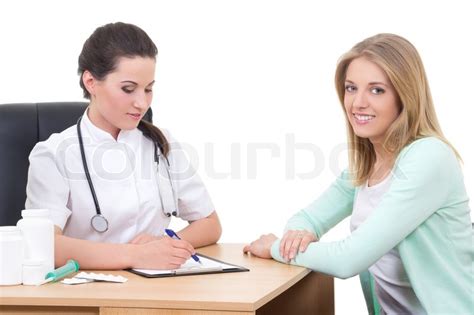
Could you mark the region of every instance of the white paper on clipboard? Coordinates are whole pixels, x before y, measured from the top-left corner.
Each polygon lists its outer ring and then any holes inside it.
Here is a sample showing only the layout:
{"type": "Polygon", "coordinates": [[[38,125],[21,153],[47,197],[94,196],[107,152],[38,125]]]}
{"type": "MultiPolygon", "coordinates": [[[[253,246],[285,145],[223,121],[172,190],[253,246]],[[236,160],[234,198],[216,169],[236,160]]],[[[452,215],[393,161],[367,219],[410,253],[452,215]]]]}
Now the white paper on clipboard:
{"type": "Polygon", "coordinates": [[[187,274],[204,272],[221,271],[227,269],[231,269],[236,267],[234,265],[230,265],[220,262],[198,255],[199,259],[202,264],[196,262],[191,258],[186,261],[179,269],[166,270],[150,269],[131,269],[134,271],[144,274],[152,276],[153,275],[172,275],[187,274]]]}

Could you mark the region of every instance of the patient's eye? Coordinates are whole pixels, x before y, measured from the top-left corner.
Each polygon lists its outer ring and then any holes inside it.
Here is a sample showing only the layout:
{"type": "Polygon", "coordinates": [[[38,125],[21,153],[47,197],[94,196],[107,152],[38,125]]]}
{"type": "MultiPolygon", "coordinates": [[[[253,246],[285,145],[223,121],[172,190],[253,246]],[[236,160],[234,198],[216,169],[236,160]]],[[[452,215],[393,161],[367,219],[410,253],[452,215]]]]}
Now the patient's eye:
{"type": "Polygon", "coordinates": [[[378,95],[378,94],[382,94],[386,91],[384,89],[377,87],[373,87],[371,90],[372,93],[378,95]]]}
{"type": "Polygon", "coordinates": [[[354,85],[346,84],[345,87],[345,91],[349,93],[355,92],[357,89],[354,85]]]}

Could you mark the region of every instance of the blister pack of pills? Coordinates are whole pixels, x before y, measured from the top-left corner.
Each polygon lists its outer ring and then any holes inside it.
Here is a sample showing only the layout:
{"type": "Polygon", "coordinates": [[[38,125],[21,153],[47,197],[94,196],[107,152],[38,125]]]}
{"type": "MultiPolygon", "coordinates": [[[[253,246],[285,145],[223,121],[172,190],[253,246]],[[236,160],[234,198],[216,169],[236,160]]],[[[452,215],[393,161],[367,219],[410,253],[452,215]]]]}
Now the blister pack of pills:
{"type": "Polygon", "coordinates": [[[65,284],[79,284],[93,282],[103,282],[122,283],[126,282],[128,279],[120,275],[116,276],[108,274],[109,275],[103,274],[89,273],[83,272],[81,272],[77,274],[72,278],[62,280],[61,282],[65,284]]]}

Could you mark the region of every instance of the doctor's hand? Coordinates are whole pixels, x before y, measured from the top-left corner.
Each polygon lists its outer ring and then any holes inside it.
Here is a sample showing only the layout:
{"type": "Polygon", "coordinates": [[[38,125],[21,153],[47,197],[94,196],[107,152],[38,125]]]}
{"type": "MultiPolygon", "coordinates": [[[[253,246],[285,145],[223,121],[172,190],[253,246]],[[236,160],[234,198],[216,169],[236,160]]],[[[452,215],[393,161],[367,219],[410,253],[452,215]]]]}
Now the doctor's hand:
{"type": "Polygon", "coordinates": [[[303,253],[307,248],[310,243],[318,241],[316,235],[312,233],[305,230],[288,230],[284,235],[280,243],[280,247],[279,249],[280,255],[285,261],[289,261],[295,257],[298,252],[303,253]]]}
{"type": "Polygon", "coordinates": [[[158,240],[164,237],[165,236],[155,236],[150,234],[144,233],[142,233],[134,237],[129,243],[132,244],[144,244],[153,241],[158,240]]]}
{"type": "Polygon", "coordinates": [[[133,245],[134,250],[132,254],[132,268],[151,269],[174,269],[178,268],[188,260],[192,254],[195,254],[195,250],[189,242],[183,240],[179,240],[163,237],[163,238],[142,244],[133,245]]]}
{"type": "Polygon", "coordinates": [[[266,235],[262,235],[259,239],[252,242],[244,247],[243,250],[244,253],[250,253],[258,257],[263,258],[269,259],[272,258],[271,253],[271,249],[272,245],[278,238],[273,234],[267,234],[266,235]]]}

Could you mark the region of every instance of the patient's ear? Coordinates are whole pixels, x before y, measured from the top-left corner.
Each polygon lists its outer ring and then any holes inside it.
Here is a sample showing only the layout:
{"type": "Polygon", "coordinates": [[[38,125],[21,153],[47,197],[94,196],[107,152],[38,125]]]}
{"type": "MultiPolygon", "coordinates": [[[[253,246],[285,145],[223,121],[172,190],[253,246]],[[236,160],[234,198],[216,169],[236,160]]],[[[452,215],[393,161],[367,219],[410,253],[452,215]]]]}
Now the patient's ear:
{"type": "Polygon", "coordinates": [[[97,81],[91,73],[87,70],[85,70],[82,75],[82,79],[84,86],[87,90],[91,96],[95,96],[95,89],[97,81]]]}

